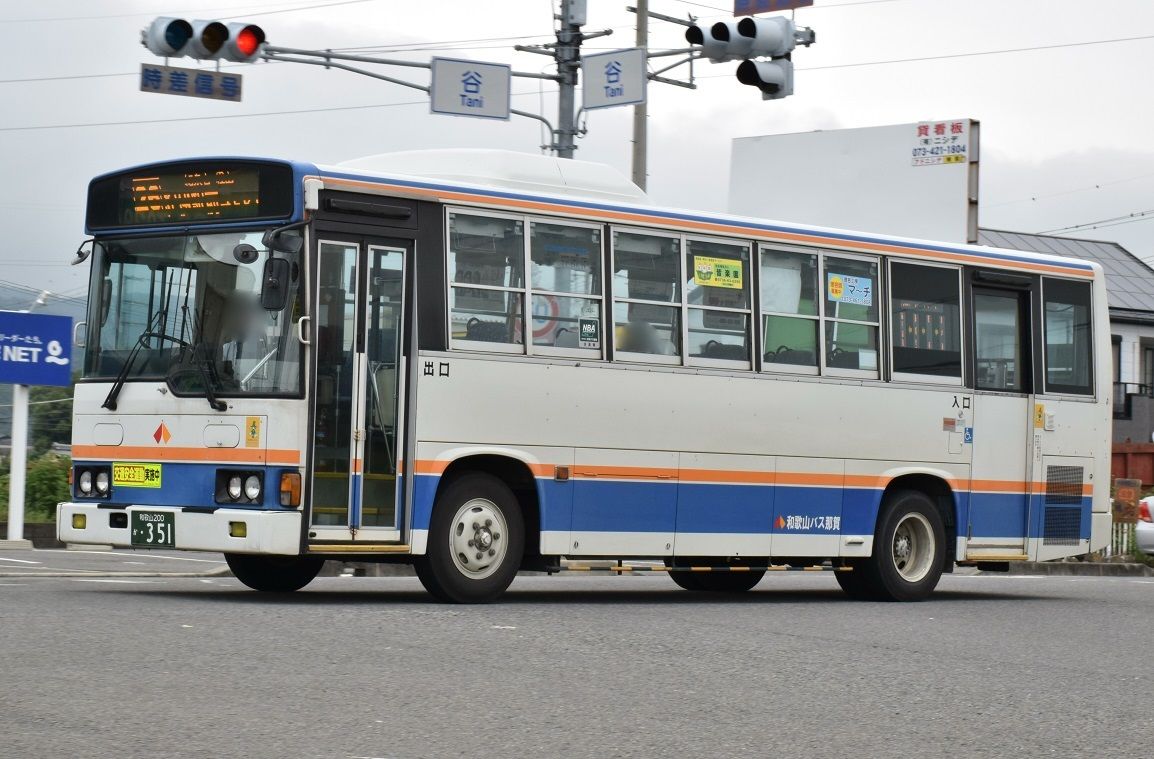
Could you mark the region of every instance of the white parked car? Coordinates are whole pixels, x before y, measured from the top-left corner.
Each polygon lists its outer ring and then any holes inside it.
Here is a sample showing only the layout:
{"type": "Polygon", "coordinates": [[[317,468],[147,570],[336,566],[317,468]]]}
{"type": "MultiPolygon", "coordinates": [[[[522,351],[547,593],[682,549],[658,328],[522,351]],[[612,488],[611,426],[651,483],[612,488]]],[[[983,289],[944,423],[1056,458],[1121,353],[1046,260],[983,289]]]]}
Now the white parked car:
{"type": "Polygon", "coordinates": [[[1154,520],[1152,520],[1152,512],[1154,512],[1154,496],[1147,496],[1139,501],[1139,514],[1135,532],[1137,549],[1149,555],[1154,555],[1154,520]]]}

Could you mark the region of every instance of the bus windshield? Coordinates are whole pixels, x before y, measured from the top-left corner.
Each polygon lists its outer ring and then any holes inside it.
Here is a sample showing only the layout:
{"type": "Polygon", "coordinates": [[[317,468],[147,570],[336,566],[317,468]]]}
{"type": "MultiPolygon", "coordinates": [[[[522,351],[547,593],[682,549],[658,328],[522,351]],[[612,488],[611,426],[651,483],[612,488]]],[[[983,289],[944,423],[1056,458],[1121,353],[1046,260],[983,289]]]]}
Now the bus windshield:
{"type": "Polygon", "coordinates": [[[301,280],[298,254],[275,253],[289,263],[288,299],[282,308],[265,308],[261,302],[263,273],[270,254],[261,241],[262,231],[102,239],[95,247],[88,320],[88,346],[83,377],[92,380],[163,380],[176,395],[234,396],[238,395],[295,396],[300,392],[300,344],[292,335],[292,325],[301,312],[301,280]]]}

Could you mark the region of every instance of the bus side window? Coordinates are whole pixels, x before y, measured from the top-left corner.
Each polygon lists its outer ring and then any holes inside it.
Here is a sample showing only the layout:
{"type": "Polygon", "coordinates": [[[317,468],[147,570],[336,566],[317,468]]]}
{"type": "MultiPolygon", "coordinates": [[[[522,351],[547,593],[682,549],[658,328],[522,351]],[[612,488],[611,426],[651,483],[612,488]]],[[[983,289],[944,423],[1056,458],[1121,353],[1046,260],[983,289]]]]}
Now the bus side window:
{"type": "Polygon", "coordinates": [[[1093,359],[1092,340],[1091,287],[1089,282],[1075,282],[1045,277],[1043,281],[1045,385],[1046,392],[1092,395],[1094,391],[1092,364],[1093,359]]]}
{"type": "Polygon", "coordinates": [[[453,340],[521,345],[524,307],[525,259],[524,223],[517,219],[450,212],[448,225],[449,239],[450,329],[453,340]]]}
{"type": "Polygon", "coordinates": [[[890,315],[894,373],[928,375],[961,381],[960,271],[956,268],[892,262],[890,272],[891,276],[890,315]]]}

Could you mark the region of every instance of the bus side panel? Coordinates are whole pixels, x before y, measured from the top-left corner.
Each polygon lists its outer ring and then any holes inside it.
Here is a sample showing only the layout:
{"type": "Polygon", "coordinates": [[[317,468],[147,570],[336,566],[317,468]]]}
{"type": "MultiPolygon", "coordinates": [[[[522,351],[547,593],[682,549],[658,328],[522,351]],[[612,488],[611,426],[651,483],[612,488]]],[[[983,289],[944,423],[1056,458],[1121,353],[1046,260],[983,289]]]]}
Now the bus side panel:
{"type": "MultiPolygon", "coordinates": [[[[452,459],[479,451],[502,452],[544,468],[538,476],[542,501],[543,553],[596,555],[703,555],[850,556],[868,555],[881,496],[889,477],[902,473],[939,473],[957,491],[968,481],[971,450],[955,421],[969,394],[953,389],[816,381],[718,373],[456,353],[424,353],[421,358],[451,365],[450,372],[423,380],[418,397],[419,472],[439,474],[452,459]],[[573,462],[571,490],[554,490],[540,481],[565,461],[573,462]],[[556,496],[572,492],[572,505],[556,496]]],[[[436,485],[420,484],[414,530],[426,530],[436,485]]],[[[415,533],[412,539],[415,551],[423,538],[415,533]]]]}

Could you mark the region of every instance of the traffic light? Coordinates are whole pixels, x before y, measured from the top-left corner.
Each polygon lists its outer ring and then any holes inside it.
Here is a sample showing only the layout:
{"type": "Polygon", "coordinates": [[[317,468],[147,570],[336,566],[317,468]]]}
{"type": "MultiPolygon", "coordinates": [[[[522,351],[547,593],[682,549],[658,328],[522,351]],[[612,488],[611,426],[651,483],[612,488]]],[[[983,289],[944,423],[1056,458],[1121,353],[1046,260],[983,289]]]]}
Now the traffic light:
{"type": "Polygon", "coordinates": [[[739,64],[736,73],[737,78],[740,83],[757,87],[762,91],[762,100],[781,99],[793,94],[793,63],[788,59],[783,58],[768,61],[752,60],[746,60],[739,64]]]}
{"type": "Polygon", "coordinates": [[[701,45],[705,56],[714,63],[768,56],[773,57],[784,56],[795,48],[795,26],[792,20],[781,16],[766,18],[745,17],[741,19],[717,22],[707,29],[697,25],[690,26],[685,33],[686,40],[692,45],[701,45]]]}
{"type": "Polygon", "coordinates": [[[763,18],[745,17],[739,20],[717,22],[707,28],[695,25],[688,28],[685,35],[690,45],[700,45],[706,58],[714,62],[742,60],[736,72],[740,83],[759,87],[764,99],[781,99],[793,93],[793,65],[789,56],[799,42],[807,46],[816,41],[813,29],[798,29],[792,20],[781,15],[763,18]],[[769,58],[772,60],[751,60],[756,58],[769,58]]]}
{"type": "Polygon", "coordinates": [[[142,44],[154,54],[166,57],[189,57],[200,60],[213,60],[220,59],[237,62],[251,62],[258,59],[266,37],[260,26],[238,22],[227,23],[211,20],[188,20],[170,17],[159,17],[142,31],[142,44]]]}

